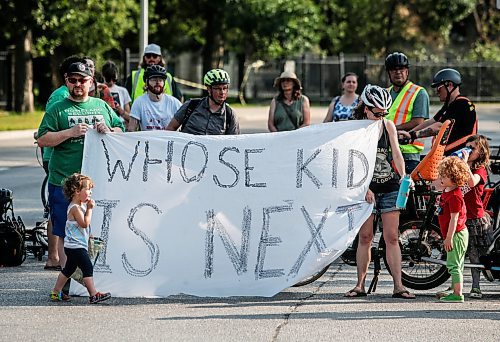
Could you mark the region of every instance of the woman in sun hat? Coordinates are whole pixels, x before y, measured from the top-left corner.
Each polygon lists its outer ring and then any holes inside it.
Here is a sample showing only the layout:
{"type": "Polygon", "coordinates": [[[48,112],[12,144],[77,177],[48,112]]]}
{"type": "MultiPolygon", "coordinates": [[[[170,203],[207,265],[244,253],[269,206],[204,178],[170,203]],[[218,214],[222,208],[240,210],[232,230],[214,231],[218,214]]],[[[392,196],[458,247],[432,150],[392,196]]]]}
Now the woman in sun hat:
{"type": "Polygon", "coordinates": [[[268,127],[270,132],[285,131],[293,130],[310,125],[310,105],[308,97],[301,94],[301,84],[295,73],[288,71],[283,71],[281,75],[274,80],[274,87],[278,88],[279,94],[272,99],[269,112],[268,127]]]}

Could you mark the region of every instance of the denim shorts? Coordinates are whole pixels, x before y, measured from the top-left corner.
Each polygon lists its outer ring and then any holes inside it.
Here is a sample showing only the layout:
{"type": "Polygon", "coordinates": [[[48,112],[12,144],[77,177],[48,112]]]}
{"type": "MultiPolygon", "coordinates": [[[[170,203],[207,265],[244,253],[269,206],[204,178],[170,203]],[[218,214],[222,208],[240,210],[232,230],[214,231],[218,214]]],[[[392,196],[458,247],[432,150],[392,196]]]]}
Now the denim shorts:
{"type": "Polygon", "coordinates": [[[382,193],[375,193],[375,205],[373,210],[373,214],[380,213],[384,213],[394,211],[399,211],[399,210],[396,206],[397,197],[398,195],[398,191],[392,191],[394,192],[382,193]]]}
{"type": "Polygon", "coordinates": [[[67,217],[67,209],[70,203],[63,194],[61,186],[56,186],[49,183],[48,186],[49,197],[50,215],[52,223],[52,231],[54,235],[64,238],[65,236],[65,228],[67,217]]]}

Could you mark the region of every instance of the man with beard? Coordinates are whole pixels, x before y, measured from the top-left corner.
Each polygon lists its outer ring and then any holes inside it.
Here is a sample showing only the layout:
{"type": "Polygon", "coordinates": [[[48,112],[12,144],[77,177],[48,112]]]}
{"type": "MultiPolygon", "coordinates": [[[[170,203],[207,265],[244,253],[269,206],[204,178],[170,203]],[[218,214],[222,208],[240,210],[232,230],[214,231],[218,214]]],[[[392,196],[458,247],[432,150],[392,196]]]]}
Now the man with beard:
{"type": "MultiPolygon", "coordinates": [[[[138,69],[133,71],[127,78],[125,83],[125,87],[128,91],[133,102],[140,96],[144,94],[145,85],[143,80],[144,72],[148,66],[159,65],[165,67],[165,62],[162,57],[160,45],[154,44],[150,44],[145,47],[140,66],[138,69]]],[[[183,102],[183,95],[172,75],[167,72],[167,77],[165,82],[164,91],[165,94],[173,96],[183,102]]]]}
{"type": "Polygon", "coordinates": [[[131,110],[129,123],[127,127],[127,131],[132,132],[136,131],[140,123],[140,131],[155,130],[161,130],[165,128],[182,104],[173,96],[164,94],[164,90],[167,74],[166,69],[159,65],[153,65],[146,68],[143,76],[145,85],[146,94],[139,96],[133,104],[131,110]]]}
{"type": "MultiPolygon", "coordinates": [[[[393,103],[389,110],[389,114],[386,118],[394,122],[396,126],[397,130],[402,130],[409,131],[429,118],[429,96],[425,89],[409,80],[409,60],[405,54],[398,52],[394,52],[386,56],[385,65],[391,85],[388,90],[389,90],[393,103]]],[[[420,162],[420,154],[424,147],[423,142],[415,140],[408,144],[400,146],[405,162],[406,174],[410,174],[420,162]]]]}
{"type": "Polygon", "coordinates": [[[240,133],[238,120],[233,110],[226,102],[229,90],[230,78],[228,73],[221,69],[212,69],[205,74],[203,81],[208,93],[208,97],[188,100],[175,114],[166,129],[175,131],[181,127],[181,132],[197,135],[232,135],[240,133]]]}
{"type": "Polygon", "coordinates": [[[64,252],[65,227],[67,216],[68,199],[64,197],[61,184],[63,180],[72,174],[81,172],[84,141],[86,131],[93,127],[100,133],[121,132],[125,131],[123,125],[111,107],[102,100],[94,97],[89,97],[89,90],[93,81],[93,75],[86,64],[77,61],[69,66],[65,75],[65,83],[70,95],[48,107],[38,130],[38,146],[43,147],[53,147],[53,152],[49,162],[49,177],[48,182],[50,214],[53,228],[53,234],[58,236],[58,248],[61,267],[65,266],[66,258],[64,252]]]}

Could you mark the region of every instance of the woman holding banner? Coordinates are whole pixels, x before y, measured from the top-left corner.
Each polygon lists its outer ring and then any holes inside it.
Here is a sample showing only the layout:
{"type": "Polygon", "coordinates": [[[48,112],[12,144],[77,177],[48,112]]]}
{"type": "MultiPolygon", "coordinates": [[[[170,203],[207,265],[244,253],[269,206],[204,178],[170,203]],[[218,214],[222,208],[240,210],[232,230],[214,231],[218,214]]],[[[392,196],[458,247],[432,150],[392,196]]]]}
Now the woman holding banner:
{"type": "Polygon", "coordinates": [[[273,98],[270,106],[268,122],[268,128],[270,132],[285,131],[293,130],[310,125],[310,105],[308,97],[301,94],[301,84],[295,73],[288,71],[284,71],[280,76],[275,79],[274,83],[274,87],[278,88],[279,94],[273,98]]]}
{"type": "Polygon", "coordinates": [[[356,254],[357,272],[358,281],[355,287],[346,293],[344,297],[363,297],[367,295],[365,289],[365,280],[371,258],[371,245],[374,234],[373,230],[374,214],[380,212],[383,226],[383,236],[386,243],[386,256],[394,283],[393,298],[408,299],[415,299],[415,295],[404,288],[401,278],[401,253],[398,236],[399,216],[399,211],[396,207],[396,201],[398,193],[400,179],[404,178],[405,168],[404,160],[400,151],[397,135],[397,131],[393,122],[385,119],[392,102],[391,97],[387,90],[377,86],[367,85],[363,91],[360,104],[354,114],[356,119],[365,119],[377,121],[382,121],[382,128],[377,147],[377,154],[373,177],[365,198],[367,202],[375,204],[373,212],[362,226],[359,232],[359,241],[356,254]]]}

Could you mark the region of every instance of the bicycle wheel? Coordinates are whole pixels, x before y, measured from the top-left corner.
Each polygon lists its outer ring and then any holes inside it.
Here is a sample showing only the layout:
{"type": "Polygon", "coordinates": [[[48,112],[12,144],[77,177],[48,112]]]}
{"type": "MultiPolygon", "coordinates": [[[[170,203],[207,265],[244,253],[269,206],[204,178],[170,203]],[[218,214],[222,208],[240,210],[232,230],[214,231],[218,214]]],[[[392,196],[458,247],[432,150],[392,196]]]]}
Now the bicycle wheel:
{"type": "Polygon", "coordinates": [[[41,200],[44,208],[47,208],[48,206],[48,175],[46,175],[42,182],[40,193],[41,197],[41,200]]]}
{"type": "Polygon", "coordinates": [[[493,216],[491,217],[492,221],[492,227],[494,232],[496,232],[500,227],[500,193],[498,189],[498,187],[493,195],[495,197],[491,199],[490,198],[490,202],[489,209],[493,212],[493,216]]]}
{"type": "MultiPolygon", "coordinates": [[[[446,261],[446,254],[443,244],[443,240],[440,233],[440,229],[435,224],[431,223],[429,227],[425,227],[426,231],[423,239],[419,245],[419,234],[424,222],[421,219],[416,221],[410,221],[403,224],[399,227],[399,236],[402,258],[402,281],[405,286],[417,290],[426,290],[434,288],[444,283],[450,277],[446,265],[437,264],[422,260],[422,257],[426,257],[446,261]]],[[[384,255],[384,262],[387,264],[384,255]]]]}
{"type": "Polygon", "coordinates": [[[330,265],[328,265],[318,272],[304,279],[293,285],[293,287],[298,287],[310,284],[318,279],[329,269],[330,265]]]}

